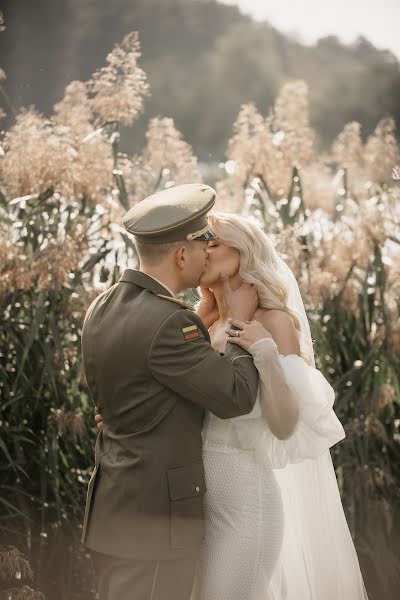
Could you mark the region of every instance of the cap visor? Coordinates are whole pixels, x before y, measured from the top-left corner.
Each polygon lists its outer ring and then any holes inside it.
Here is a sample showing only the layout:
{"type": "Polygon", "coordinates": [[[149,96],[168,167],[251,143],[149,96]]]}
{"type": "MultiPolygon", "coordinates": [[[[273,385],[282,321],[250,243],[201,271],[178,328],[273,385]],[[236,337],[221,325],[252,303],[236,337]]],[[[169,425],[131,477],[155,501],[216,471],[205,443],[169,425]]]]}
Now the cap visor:
{"type": "Polygon", "coordinates": [[[193,238],[193,241],[209,241],[218,239],[216,234],[214,234],[211,230],[207,230],[206,232],[197,237],[193,238]]]}

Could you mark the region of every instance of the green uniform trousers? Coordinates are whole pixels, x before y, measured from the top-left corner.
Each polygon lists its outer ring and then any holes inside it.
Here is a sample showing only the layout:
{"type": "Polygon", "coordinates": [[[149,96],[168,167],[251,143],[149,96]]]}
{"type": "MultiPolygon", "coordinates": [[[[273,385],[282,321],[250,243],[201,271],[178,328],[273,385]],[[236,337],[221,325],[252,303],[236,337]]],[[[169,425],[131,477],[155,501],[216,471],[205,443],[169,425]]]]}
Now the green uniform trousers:
{"type": "Polygon", "coordinates": [[[95,574],[95,579],[99,600],[189,600],[193,585],[196,566],[196,557],[183,559],[154,561],[149,560],[123,559],[91,551],[92,561],[95,574]]]}

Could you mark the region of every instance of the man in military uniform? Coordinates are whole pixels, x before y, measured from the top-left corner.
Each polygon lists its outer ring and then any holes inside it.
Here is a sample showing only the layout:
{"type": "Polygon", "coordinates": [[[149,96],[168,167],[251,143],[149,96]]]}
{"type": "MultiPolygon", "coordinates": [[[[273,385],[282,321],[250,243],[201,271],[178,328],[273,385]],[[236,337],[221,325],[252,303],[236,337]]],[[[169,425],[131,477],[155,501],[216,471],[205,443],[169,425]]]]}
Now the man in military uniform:
{"type": "MultiPolygon", "coordinates": [[[[127,269],[116,284],[98,296],[88,309],[82,330],[82,351],[85,374],[91,396],[102,415],[104,426],[97,439],[94,470],[89,484],[82,540],[92,553],[100,600],[189,600],[199,548],[204,537],[203,500],[206,486],[202,456],[201,432],[205,410],[209,410],[221,418],[230,418],[250,412],[256,399],[258,375],[250,355],[237,345],[228,344],[225,354],[212,350],[207,328],[201,318],[175,295],[183,289],[197,287],[207,260],[207,241],[216,237],[208,228],[207,214],[215,202],[215,191],[207,185],[190,184],[171,188],[153,195],[132,207],[123,218],[123,225],[135,238],[141,265],[140,270],[127,269]]],[[[230,316],[243,320],[250,319],[255,308],[246,295],[255,293],[248,285],[228,299],[230,316]]]]}

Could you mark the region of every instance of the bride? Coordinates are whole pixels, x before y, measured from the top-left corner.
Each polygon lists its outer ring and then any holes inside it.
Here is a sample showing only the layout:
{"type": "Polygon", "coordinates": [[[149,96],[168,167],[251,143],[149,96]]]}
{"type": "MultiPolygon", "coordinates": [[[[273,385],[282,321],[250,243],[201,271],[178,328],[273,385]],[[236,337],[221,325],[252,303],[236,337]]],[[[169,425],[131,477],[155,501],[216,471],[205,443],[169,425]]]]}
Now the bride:
{"type": "MultiPolygon", "coordinates": [[[[222,353],[227,343],[236,343],[252,354],[260,377],[257,399],[252,412],[241,417],[223,420],[208,412],[203,429],[203,452],[207,489],[204,506],[206,534],[191,600],[368,600],[357,556],[344,513],[329,449],[346,435],[333,410],[334,390],[315,365],[310,329],[299,289],[293,273],[277,253],[267,235],[253,222],[234,214],[213,213],[209,215],[210,226],[219,238],[209,243],[207,265],[201,280],[202,297],[196,312],[208,327],[213,347],[222,353]],[[253,284],[258,293],[259,306],[251,320],[263,324],[263,334],[253,322],[228,321],[224,300],[231,289],[237,289],[243,281],[253,284]]],[[[102,426],[101,415],[96,415],[98,427],[102,426]]]]}
{"type": "Polygon", "coordinates": [[[239,344],[253,355],[260,377],[258,396],[253,411],[246,416],[223,420],[208,412],[203,429],[203,455],[206,477],[205,514],[206,534],[192,600],[368,600],[356,553],[343,510],[329,448],[345,437],[343,427],[333,411],[334,390],[315,365],[310,329],[298,286],[292,271],[278,255],[266,234],[253,222],[234,214],[213,213],[209,215],[210,228],[219,236],[216,241],[209,242],[207,267],[201,280],[202,296],[197,312],[207,324],[213,347],[222,353],[227,342],[239,344]],[[221,283],[221,271],[229,281],[228,287],[235,289],[244,281],[252,284],[258,291],[259,307],[252,318],[265,326],[265,336],[260,340],[259,328],[248,322],[228,321],[223,299],[227,284],[221,283]]]}

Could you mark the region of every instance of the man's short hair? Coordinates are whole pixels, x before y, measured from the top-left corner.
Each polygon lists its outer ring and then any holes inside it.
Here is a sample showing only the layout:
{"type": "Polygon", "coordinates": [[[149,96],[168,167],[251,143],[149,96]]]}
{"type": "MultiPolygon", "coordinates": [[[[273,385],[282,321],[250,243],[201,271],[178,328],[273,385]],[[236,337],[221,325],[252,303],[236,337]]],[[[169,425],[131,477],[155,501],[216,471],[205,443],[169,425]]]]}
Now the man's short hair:
{"type": "Polygon", "coordinates": [[[191,242],[182,241],[159,244],[142,243],[136,240],[135,243],[140,262],[150,265],[155,265],[164,259],[174,250],[182,246],[189,246],[191,242]]]}

